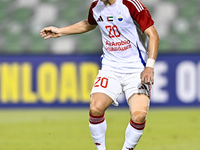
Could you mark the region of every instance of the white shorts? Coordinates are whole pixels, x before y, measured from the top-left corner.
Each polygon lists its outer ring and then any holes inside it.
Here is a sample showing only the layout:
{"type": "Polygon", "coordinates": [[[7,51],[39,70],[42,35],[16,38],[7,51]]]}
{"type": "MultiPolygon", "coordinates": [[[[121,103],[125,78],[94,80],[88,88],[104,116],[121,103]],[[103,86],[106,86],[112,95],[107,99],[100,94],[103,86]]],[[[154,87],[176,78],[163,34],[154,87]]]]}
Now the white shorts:
{"type": "Polygon", "coordinates": [[[151,85],[144,84],[144,85],[141,84],[140,73],[142,72],[134,73],[118,73],[110,71],[104,70],[99,70],[99,72],[96,79],[95,80],[94,85],[92,89],[91,94],[96,93],[103,93],[107,95],[112,98],[113,102],[113,105],[118,106],[117,97],[122,93],[126,94],[125,95],[127,101],[133,94],[137,93],[141,93],[145,94],[150,97],[151,89],[151,85]]]}

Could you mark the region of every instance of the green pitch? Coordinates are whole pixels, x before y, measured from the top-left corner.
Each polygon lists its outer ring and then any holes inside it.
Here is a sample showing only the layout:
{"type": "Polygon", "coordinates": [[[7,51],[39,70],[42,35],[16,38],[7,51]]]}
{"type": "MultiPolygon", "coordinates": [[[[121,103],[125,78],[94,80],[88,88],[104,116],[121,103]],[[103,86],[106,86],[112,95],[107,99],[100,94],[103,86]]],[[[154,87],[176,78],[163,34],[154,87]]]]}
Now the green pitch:
{"type": "MultiPolygon", "coordinates": [[[[0,110],[0,150],[96,150],[91,137],[88,124],[88,110],[84,109],[26,109],[22,110],[0,110]]],[[[199,108],[193,109],[157,109],[151,108],[147,118],[147,123],[142,137],[135,150],[200,150],[200,112],[199,108]]],[[[128,109],[120,109],[116,108],[114,109],[108,109],[106,113],[107,124],[108,126],[106,136],[106,140],[107,150],[121,150],[124,140],[124,136],[125,130],[130,118],[128,109]]]]}

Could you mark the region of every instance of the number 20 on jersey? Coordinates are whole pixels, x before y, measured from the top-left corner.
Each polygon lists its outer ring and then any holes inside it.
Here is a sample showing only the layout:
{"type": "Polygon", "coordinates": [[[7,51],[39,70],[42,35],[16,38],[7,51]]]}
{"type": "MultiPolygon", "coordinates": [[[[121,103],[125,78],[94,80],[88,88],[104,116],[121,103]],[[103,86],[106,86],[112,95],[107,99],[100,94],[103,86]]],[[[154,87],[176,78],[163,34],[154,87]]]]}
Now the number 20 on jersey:
{"type": "Polygon", "coordinates": [[[107,35],[111,38],[118,37],[120,37],[121,34],[120,33],[117,26],[115,25],[112,26],[108,25],[110,26],[105,26],[105,28],[109,30],[109,35],[107,35]]]}

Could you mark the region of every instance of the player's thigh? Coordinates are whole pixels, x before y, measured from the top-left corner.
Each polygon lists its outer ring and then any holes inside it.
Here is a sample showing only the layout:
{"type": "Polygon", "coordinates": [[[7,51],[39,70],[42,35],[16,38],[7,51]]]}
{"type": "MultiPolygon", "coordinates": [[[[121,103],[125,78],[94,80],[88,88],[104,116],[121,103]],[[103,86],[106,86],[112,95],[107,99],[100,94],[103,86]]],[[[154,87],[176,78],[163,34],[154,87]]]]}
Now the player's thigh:
{"type": "Polygon", "coordinates": [[[125,79],[125,83],[123,87],[123,90],[125,94],[127,101],[132,95],[137,94],[139,94],[137,93],[148,95],[150,98],[151,93],[150,95],[151,89],[151,85],[143,84],[142,85],[140,77],[140,73],[141,72],[127,75],[127,77],[125,79]]]}
{"type": "Polygon", "coordinates": [[[103,114],[108,107],[112,104],[113,100],[107,95],[103,93],[94,93],[91,95],[90,106],[90,114],[94,116],[98,116],[103,114]]]}
{"type": "Polygon", "coordinates": [[[150,102],[150,100],[148,96],[144,94],[135,94],[131,96],[128,100],[129,107],[131,115],[131,119],[136,122],[140,123],[144,121],[145,121],[147,113],[148,113],[150,102]]]}
{"type": "MultiPolygon", "coordinates": [[[[117,98],[122,92],[122,88],[118,79],[118,78],[113,72],[105,70],[100,70],[98,76],[97,74],[97,78],[95,80],[94,85],[91,92],[91,95],[98,93],[103,93],[104,94],[110,98],[111,98],[114,105],[116,106],[118,105],[117,98]]],[[[95,96],[95,100],[96,98],[98,96],[95,96]]],[[[100,94],[96,94],[98,95],[100,94]]],[[[106,99],[108,99],[107,97],[106,99]]]]}

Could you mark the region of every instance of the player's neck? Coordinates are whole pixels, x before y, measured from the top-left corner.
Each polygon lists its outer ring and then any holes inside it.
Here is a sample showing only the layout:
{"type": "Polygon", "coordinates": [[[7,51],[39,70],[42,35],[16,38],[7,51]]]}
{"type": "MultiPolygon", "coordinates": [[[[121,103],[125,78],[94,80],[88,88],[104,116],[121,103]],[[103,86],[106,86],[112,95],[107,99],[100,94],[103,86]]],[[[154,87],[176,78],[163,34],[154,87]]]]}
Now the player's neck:
{"type": "Polygon", "coordinates": [[[115,0],[108,0],[103,3],[108,6],[113,4],[117,1],[115,0]]]}

